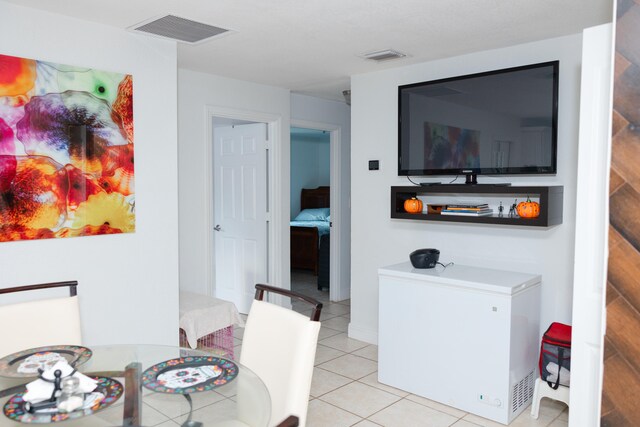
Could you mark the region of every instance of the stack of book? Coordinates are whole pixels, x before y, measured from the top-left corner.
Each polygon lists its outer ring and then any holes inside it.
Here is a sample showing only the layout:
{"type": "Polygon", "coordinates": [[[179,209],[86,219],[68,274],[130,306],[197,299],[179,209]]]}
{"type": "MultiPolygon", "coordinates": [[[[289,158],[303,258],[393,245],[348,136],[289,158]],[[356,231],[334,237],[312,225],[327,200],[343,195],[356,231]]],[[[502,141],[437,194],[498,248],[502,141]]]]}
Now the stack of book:
{"type": "Polygon", "coordinates": [[[489,206],[488,204],[454,204],[448,205],[441,212],[442,215],[450,215],[473,216],[489,216],[493,214],[493,210],[489,206]]]}

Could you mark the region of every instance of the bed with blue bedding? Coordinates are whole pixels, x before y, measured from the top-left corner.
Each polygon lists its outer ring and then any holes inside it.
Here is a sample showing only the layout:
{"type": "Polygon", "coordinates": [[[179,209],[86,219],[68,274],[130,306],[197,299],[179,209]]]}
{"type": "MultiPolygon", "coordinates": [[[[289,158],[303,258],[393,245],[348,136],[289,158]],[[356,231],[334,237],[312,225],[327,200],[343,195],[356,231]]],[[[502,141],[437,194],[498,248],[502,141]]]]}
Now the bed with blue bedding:
{"type": "Polygon", "coordinates": [[[291,236],[291,269],[303,269],[313,271],[315,275],[318,275],[319,267],[319,255],[320,242],[323,236],[329,236],[330,232],[330,211],[329,207],[330,191],[329,187],[319,187],[315,189],[302,189],[301,194],[301,211],[290,224],[291,236]]]}
{"type": "Polygon", "coordinates": [[[296,227],[306,227],[317,228],[319,237],[330,233],[330,222],[327,220],[319,221],[315,221],[312,220],[308,221],[291,221],[289,226],[296,227]]]}

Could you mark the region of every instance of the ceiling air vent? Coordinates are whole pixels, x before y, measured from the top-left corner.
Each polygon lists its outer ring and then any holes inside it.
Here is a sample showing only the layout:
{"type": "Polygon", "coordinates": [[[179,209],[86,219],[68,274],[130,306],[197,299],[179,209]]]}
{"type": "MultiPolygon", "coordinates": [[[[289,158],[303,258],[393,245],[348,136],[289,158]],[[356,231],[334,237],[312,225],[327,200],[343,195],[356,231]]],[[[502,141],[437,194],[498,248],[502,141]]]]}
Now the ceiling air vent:
{"type": "Polygon", "coordinates": [[[229,33],[230,30],[213,26],[172,15],[167,15],[162,17],[153,19],[134,25],[130,30],[190,44],[196,44],[201,43],[214,37],[229,33]]]}
{"type": "Polygon", "coordinates": [[[366,59],[377,61],[384,61],[394,59],[402,58],[407,56],[407,55],[398,51],[391,49],[384,50],[366,53],[360,56],[366,59]]]}

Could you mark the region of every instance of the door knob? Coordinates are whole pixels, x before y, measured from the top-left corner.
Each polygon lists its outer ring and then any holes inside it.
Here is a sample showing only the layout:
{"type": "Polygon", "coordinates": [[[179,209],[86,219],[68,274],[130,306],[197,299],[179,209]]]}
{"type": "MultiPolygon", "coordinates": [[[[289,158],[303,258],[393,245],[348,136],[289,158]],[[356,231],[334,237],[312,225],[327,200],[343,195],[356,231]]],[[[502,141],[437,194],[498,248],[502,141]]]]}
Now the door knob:
{"type": "Polygon", "coordinates": [[[219,224],[218,224],[214,227],[214,231],[221,231],[221,228],[219,224]]]}

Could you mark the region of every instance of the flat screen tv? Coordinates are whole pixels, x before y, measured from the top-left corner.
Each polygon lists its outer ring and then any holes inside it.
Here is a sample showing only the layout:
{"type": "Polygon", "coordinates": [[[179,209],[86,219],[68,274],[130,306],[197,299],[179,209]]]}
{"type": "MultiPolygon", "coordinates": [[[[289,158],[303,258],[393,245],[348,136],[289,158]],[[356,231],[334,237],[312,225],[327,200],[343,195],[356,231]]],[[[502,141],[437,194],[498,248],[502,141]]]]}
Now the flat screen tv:
{"type": "Polygon", "coordinates": [[[557,167],[557,118],[559,61],[542,63],[400,86],[398,90],[399,108],[399,145],[398,172],[399,176],[454,175],[467,175],[467,183],[476,183],[477,174],[499,175],[504,174],[555,174],[557,167]]]}

